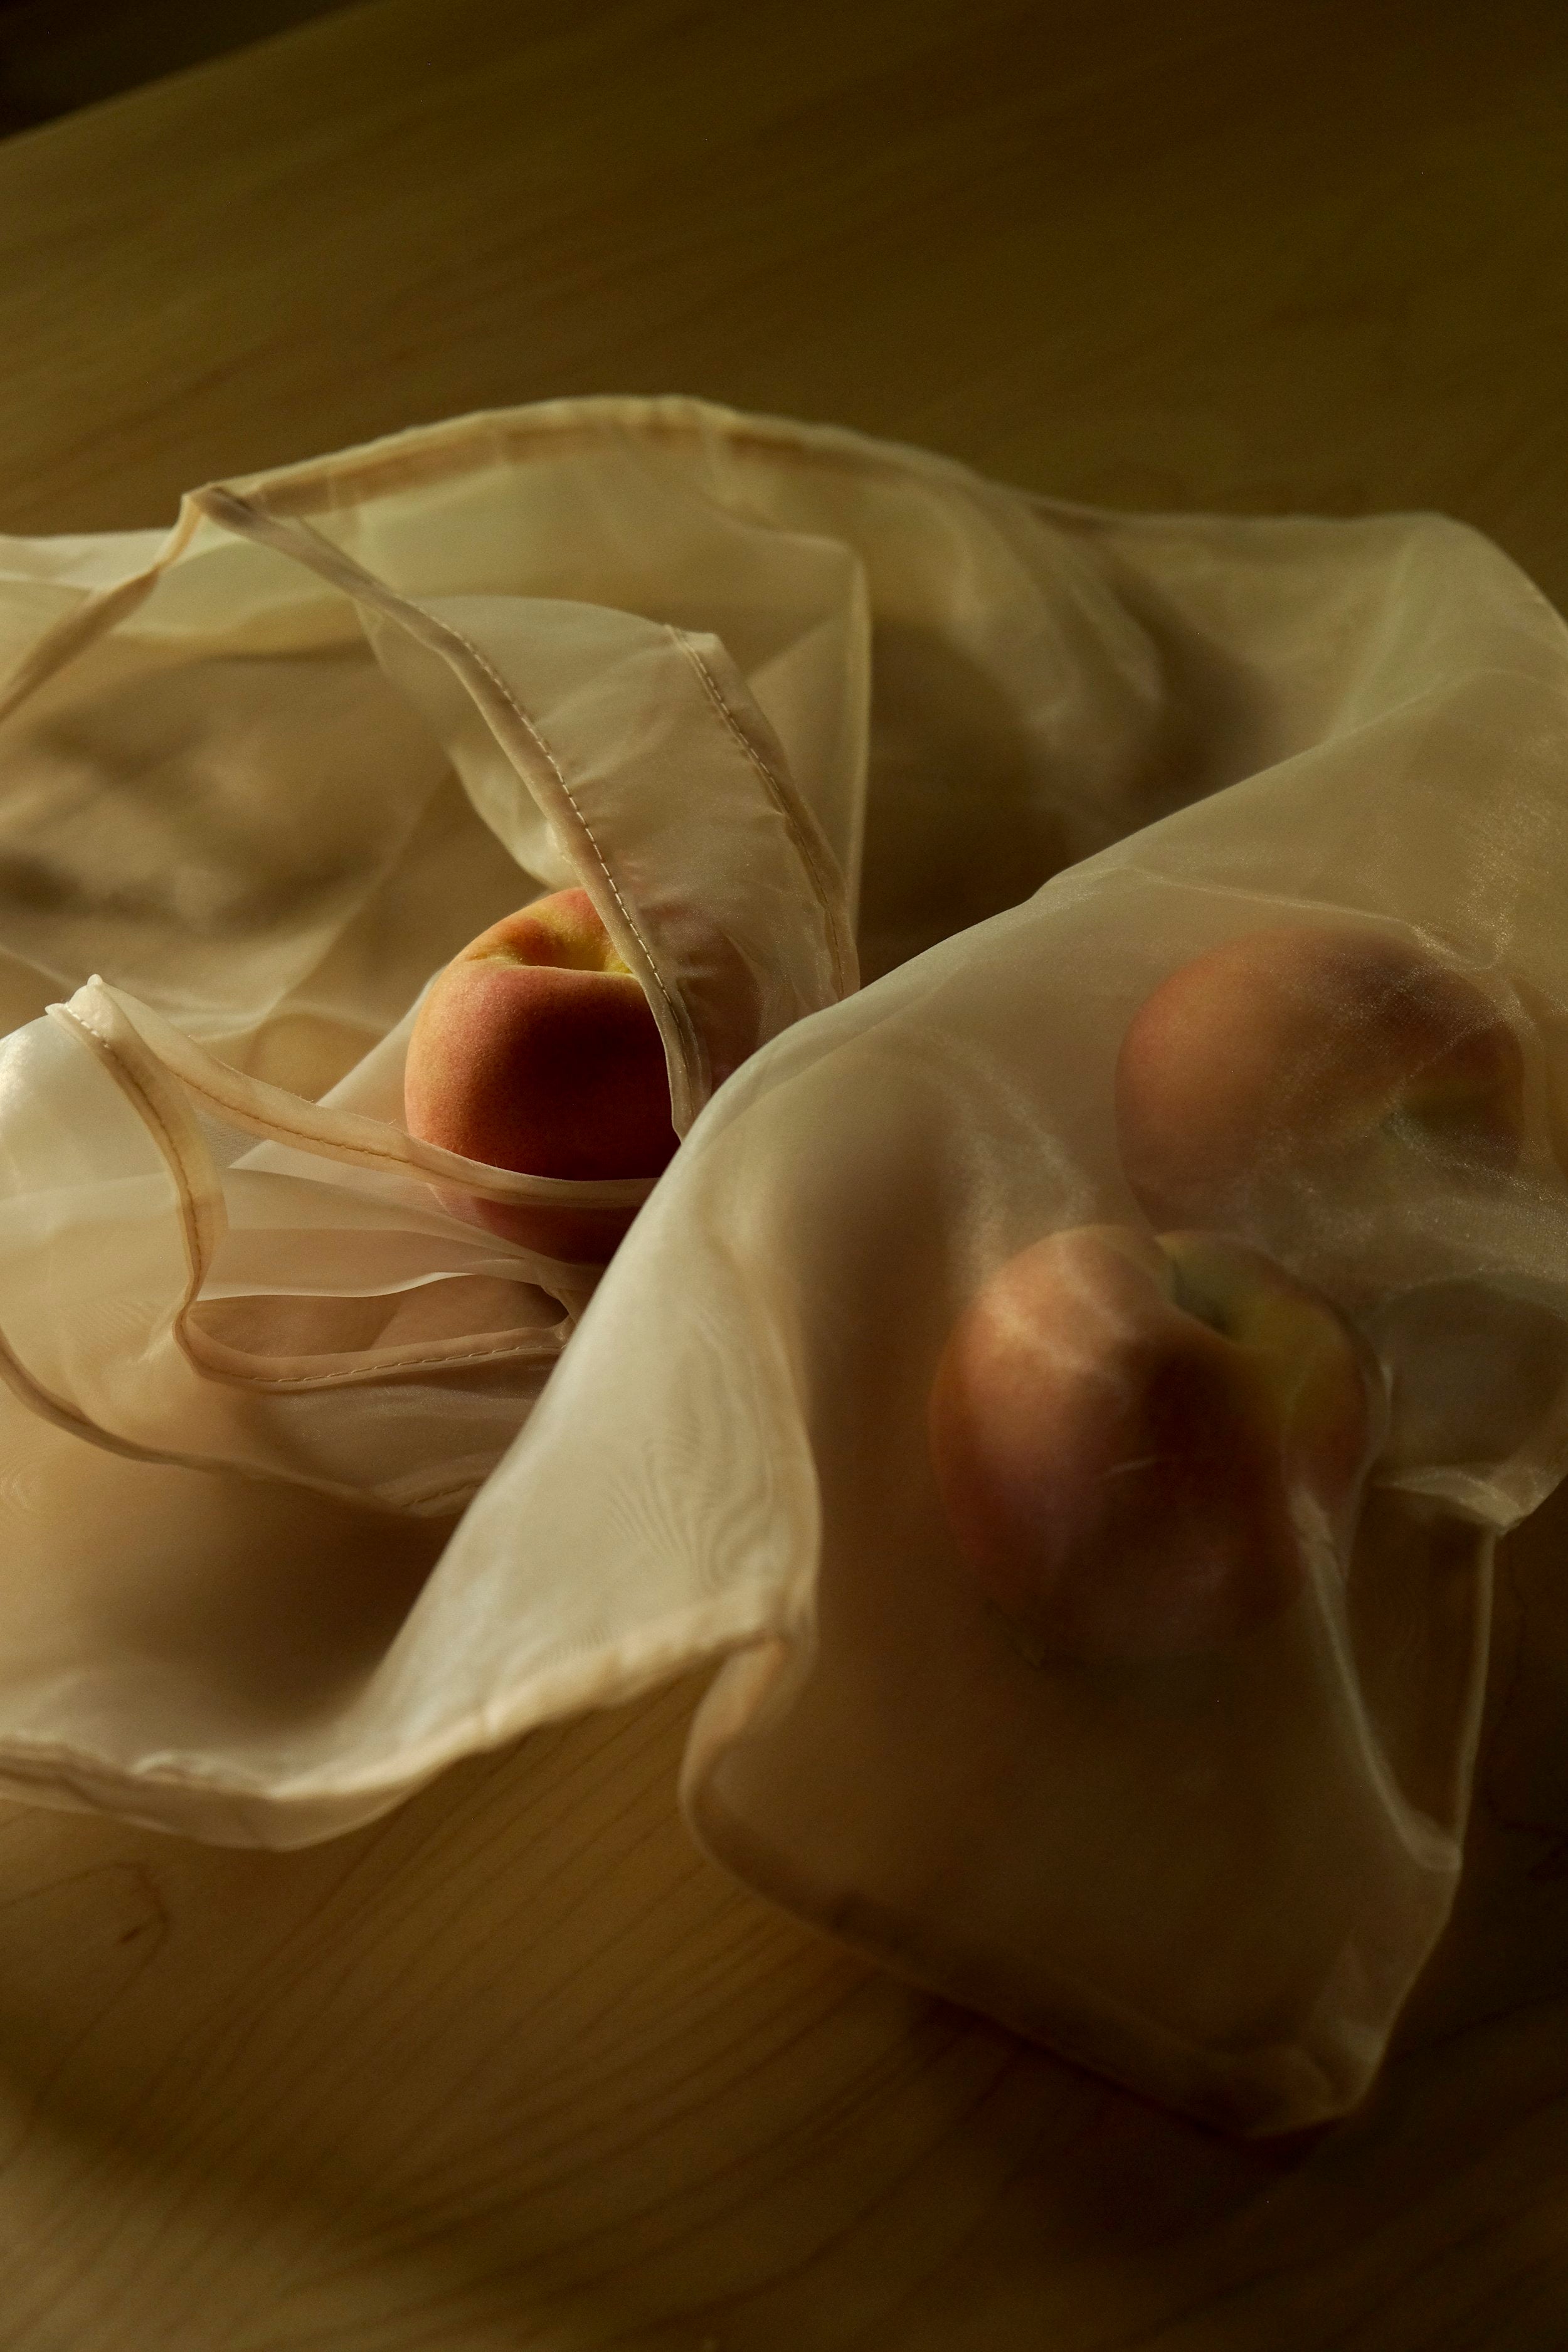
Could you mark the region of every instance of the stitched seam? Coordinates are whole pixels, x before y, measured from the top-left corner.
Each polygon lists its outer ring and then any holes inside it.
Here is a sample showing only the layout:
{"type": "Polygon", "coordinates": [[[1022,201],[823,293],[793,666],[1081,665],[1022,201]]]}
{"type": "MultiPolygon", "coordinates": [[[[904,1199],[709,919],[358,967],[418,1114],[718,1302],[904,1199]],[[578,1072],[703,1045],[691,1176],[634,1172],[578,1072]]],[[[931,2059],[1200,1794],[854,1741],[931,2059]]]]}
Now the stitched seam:
{"type": "MultiPolygon", "coordinates": [[[[197,1326],[195,1352],[203,1354],[205,1370],[249,1386],[274,1388],[336,1385],[427,1369],[437,1369],[510,1357],[521,1361],[553,1361],[561,1352],[560,1344],[552,1351],[542,1349],[531,1356],[514,1341],[501,1341],[489,1347],[456,1353],[403,1360],[327,1373],[281,1375],[236,1370],[229,1373],[216,1357],[216,1349],[243,1359],[246,1351],[224,1349],[224,1343],[215,1341],[197,1326]]],[[[251,1361],[265,1362],[266,1358],[253,1358],[251,1361]]],[[[378,1351],[367,1350],[372,1357],[378,1351]]]]}
{"type": "Polygon", "coordinates": [[[121,619],[137,611],[159,585],[164,573],[176,562],[194,534],[196,508],[183,500],[181,510],[153,564],[114,583],[85,593],[82,602],[54,623],[28,646],[0,684],[0,719],[10,717],[40,686],[77,658],[121,619]]]}
{"type": "MultiPolygon", "coordinates": [[[[232,1116],[236,1108],[195,1074],[182,1069],[176,1073],[177,1082],[220,1113],[232,1116]]],[[[395,1154],[371,1144],[356,1144],[350,1148],[397,1172],[410,1173],[409,1165],[395,1154]]],[[[130,1076],[128,1066],[122,1062],[114,1040],[101,1033],[84,1014],[73,1013],[71,1017],[87,1028],[130,1076]]],[[[308,1129],[279,1120],[275,1124],[275,1133],[291,1138],[306,1147],[321,1140],[308,1129]]],[[[274,1132],[274,1123],[268,1122],[268,1133],[274,1132]]],[[[146,1099],[138,1086],[138,1095],[146,1099]]]]}
{"type": "MultiPolygon", "coordinates": [[[[455,1185],[463,1181],[454,1172],[427,1171],[389,1150],[372,1143],[336,1146],[334,1150],[351,1150],[359,1160],[378,1161],[393,1172],[432,1185],[443,1181],[455,1185]]],[[[176,1082],[230,1119],[237,1115],[236,1107],[194,1074],[179,1068],[174,1072],[176,1082]]],[[[157,1117],[155,1108],[134,1079],[134,1075],[121,1058],[115,1044],[84,1016],[65,1008],[70,1018],[89,1032],[136,1087],[137,1095],[157,1117]]],[[[308,1149],[314,1146],[320,1157],[323,1150],[322,1139],[310,1130],[280,1119],[265,1121],[265,1133],[270,1139],[287,1136],[308,1149]]],[[[526,1204],[549,1208],[558,1196],[518,1195],[509,1191],[499,1196],[502,1205],[515,1205],[520,1199],[526,1204]]],[[[647,1180],[647,1192],[638,1196],[640,1202],[651,1193],[654,1180],[647,1180]]],[[[600,1203],[606,1207],[628,1205],[623,1201],[600,1203]]],[[[562,1181],[595,1181],[604,1180],[534,1180],[562,1181]]],[[[645,1180],[612,1180],[618,1182],[645,1180]]],[[[160,1118],[159,1127],[167,1133],[160,1118]]],[[[489,1163],[472,1163],[479,1167],[489,1163]]]]}
{"type": "MultiPolygon", "coordinates": [[[[197,1221],[182,1154],[173,1134],[154,1101],[119,1051],[115,1041],[80,1014],[69,1015],[96,1040],[141,1104],[165,1141],[185,1209],[184,1224],[193,1256],[192,1285],[177,1319],[183,1325],[189,1309],[198,1301],[204,1264],[195,1230],[197,1221]]],[[[456,1354],[417,1358],[333,1374],[277,1375],[237,1371],[232,1377],[247,1385],[268,1388],[338,1384],[400,1371],[410,1371],[485,1360],[509,1356],[526,1360],[516,1341],[510,1341],[456,1354]]],[[[204,1356],[205,1370],[216,1372],[222,1368],[205,1351],[214,1344],[198,1326],[180,1331],[181,1343],[190,1352],[204,1356]]]]}
{"type": "Polygon", "coordinates": [[[573,793],[559,761],[502,677],[472,640],[447,622],[438,625],[468,654],[502,698],[549,767],[590,845],[605,879],[633,936],[647,959],[654,982],[672,1017],[679,1022],[679,1015],[648,945],[624,898],[593,829],[573,793]]]}
{"type": "MultiPolygon", "coordinates": [[[[550,771],[591,848],[598,867],[631,936],[644,956],[652,982],[679,1034],[689,1037],[691,1025],[673,1001],[653,954],[620,890],[596,835],[576,799],[558,760],[507,682],[479,646],[451,622],[438,618],[415,601],[399,597],[350,559],[341,559],[366,583],[381,591],[375,606],[406,627],[398,607],[413,610],[450,645],[462,648],[489,683],[550,771]]],[[[325,545],[306,515],[281,516],[220,484],[209,485],[209,497],[215,503],[236,506],[259,526],[258,537],[273,545],[301,530],[325,545]]]]}
{"type": "MultiPolygon", "coordinates": [[[[703,442],[712,432],[730,452],[759,450],[794,463],[819,464],[876,478],[913,479],[922,488],[932,479],[975,493],[1001,488],[959,462],[904,445],[870,442],[858,433],[841,441],[841,429],[752,415],[698,399],[695,415],[670,414],[658,401],[637,396],[582,395],[516,408],[482,411],[437,425],[381,436],[381,443],[274,470],[276,474],[234,478],[246,487],[237,492],[226,481],[203,487],[265,501],[257,510],[293,520],[321,512],[332,499],[384,495],[408,484],[438,483],[475,468],[465,446],[477,438],[497,444],[503,464],[546,439],[584,441],[595,452],[608,436],[629,428],[653,441],[703,442]],[[540,406],[564,413],[540,416],[540,406]],[[418,448],[395,446],[417,439],[418,448]]],[[[1017,490],[1037,504],[1074,514],[1100,512],[1017,490]]]]}
{"type": "MultiPolygon", "coordinates": [[[[686,1029],[648,945],[626,904],[595,832],[575,798],[559,761],[507,682],[472,639],[449,621],[439,619],[413,600],[400,598],[350,559],[343,559],[361,579],[383,592],[376,607],[406,627],[398,608],[412,609],[451,645],[460,647],[487,678],[548,767],[591,848],[605,883],[646,961],[654,984],[678,1029],[686,1029]]],[[[321,537],[305,515],[281,518],[219,484],[209,487],[220,503],[233,504],[262,526],[258,536],[270,544],[302,530],[321,542],[321,537]]]]}
{"type": "MultiPolygon", "coordinates": [[[[116,1432],[79,1412],[37,1380],[16,1351],[4,1330],[0,1328],[0,1379],[38,1418],[116,1457],[157,1466],[182,1466],[208,1475],[229,1475],[261,1484],[289,1483],[277,1474],[226,1456],[203,1456],[145,1445],[116,1432]]],[[[423,1488],[415,1484],[398,1502],[384,1501],[375,1490],[353,1489],[342,1482],[298,1481],[307,1491],[328,1494],[354,1504],[402,1515],[414,1508],[471,1496],[484,1481],[469,1476],[423,1488]]]]}
{"type": "MultiPolygon", "coordinates": [[[[816,845],[801,827],[781,781],[740,722],[694,643],[683,630],[669,625],[668,634],[685,655],[730,733],[763,780],[775,809],[784,821],[799,858],[807,870],[826,911],[833,898],[836,878],[824,871],[816,845]]],[[[828,926],[836,977],[841,986],[847,975],[835,927],[828,926]]]]}
{"type": "Polygon", "coordinates": [[[179,1314],[182,1318],[198,1296],[208,1265],[209,1252],[203,1246],[203,1221],[184,1153],[156,1101],[112,1037],[105,1034],[92,1021],[66,1008],[61,1010],[93,1039],[112,1066],[113,1072],[138,1103],[154,1129],[181,1202],[181,1219],[190,1265],[190,1283],[179,1314]]]}

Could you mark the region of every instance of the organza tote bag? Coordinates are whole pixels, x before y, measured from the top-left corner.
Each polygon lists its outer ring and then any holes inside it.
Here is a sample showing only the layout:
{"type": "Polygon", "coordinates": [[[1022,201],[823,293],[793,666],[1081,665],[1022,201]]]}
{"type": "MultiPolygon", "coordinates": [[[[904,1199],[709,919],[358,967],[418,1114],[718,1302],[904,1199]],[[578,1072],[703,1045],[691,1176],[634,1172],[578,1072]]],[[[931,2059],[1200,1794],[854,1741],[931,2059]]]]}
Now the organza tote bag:
{"type": "MultiPolygon", "coordinates": [[[[1555,1483],[1563,1439],[1560,1076],[1563,626],[1526,581],[1477,535],[1431,517],[1339,523],[1112,517],[1028,499],[912,450],[669,400],[568,403],[468,421],[192,497],[174,541],[13,543],[4,861],[10,982],[0,1324],[13,1391],[0,1755],[8,1787],[219,1838],[297,1843],[373,1816],[458,1755],[730,1651],[693,1731],[682,1797],[698,1838],[754,1886],[913,1977],[1188,2110],[1247,2131],[1316,2122],[1358,2098],[1453,1900],[1484,1670],[1490,1544],[1555,1483]],[[1308,1315],[1236,1356],[1239,1379],[1318,1347],[1337,1488],[1294,1434],[1268,1607],[1161,1616],[1158,1541],[1091,1544],[1090,1640],[1025,1623],[975,1550],[932,1410],[954,1348],[1029,1266],[1124,1265],[1174,1314],[1215,1265],[1308,1315]],[[440,1208],[437,1179],[494,1199],[553,1197],[544,1181],[442,1160],[401,1128],[402,1052],[418,995],[442,961],[499,913],[568,881],[584,884],[659,1018],[682,1147],[603,1278],[485,1240],[440,1208]],[[1292,1118],[1247,1128],[1205,1193],[1152,1148],[1131,1045],[1235,965],[1211,1006],[1290,999],[1306,1014],[1272,1046],[1292,1118]],[[1411,1033],[1474,1081],[1438,1118],[1333,1092],[1411,1033]],[[1100,1593],[1132,1592],[1135,1639],[1104,1637],[1100,1593]]],[[[1038,1429],[1041,1509],[1084,1508],[1082,1421],[1038,1429]]],[[[1208,1133],[1204,1073],[1240,1066],[1167,1054],[1208,1133]]],[[[1041,1381],[1067,1395],[1048,1312],[1041,1381]]]]}

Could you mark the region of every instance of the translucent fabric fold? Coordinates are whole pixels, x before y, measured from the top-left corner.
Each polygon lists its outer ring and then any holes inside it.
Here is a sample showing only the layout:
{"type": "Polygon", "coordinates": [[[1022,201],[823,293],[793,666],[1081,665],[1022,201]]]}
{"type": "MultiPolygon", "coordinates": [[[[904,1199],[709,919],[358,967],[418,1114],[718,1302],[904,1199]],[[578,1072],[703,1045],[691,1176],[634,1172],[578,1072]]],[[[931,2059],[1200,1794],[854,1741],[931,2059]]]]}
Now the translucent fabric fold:
{"type": "MultiPolygon", "coordinates": [[[[1117,516],[1029,498],[919,452],[680,400],[596,400],[475,417],[191,496],[173,535],[0,550],[11,687],[0,734],[0,896],[9,1034],[0,1051],[1,1779],[8,1790],[222,1840],[293,1844],[368,1820],[462,1754],[723,1655],[690,1738],[681,1799],[699,1841],[754,1887],[902,1971],[1138,2088],[1239,2131],[1294,2129],[1355,2103],[1454,1900],[1484,1681],[1493,1543],[1557,1483],[1568,1442],[1568,961],[1558,902],[1568,859],[1568,639],[1540,593],[1478,534],[1429,515],[1346,522],[1117,516]],[[932,1389],[955,1328],[1025,1252],[1088,1228],[1150,1242],[1177,1222],[1264,1256],[1362,1351],[1383,1417],[1342,1544],[1312,1540],[1289,1605],[1208,1643],[1080,1656],[1029,1644],[975,1582],[932,1454],[932,1389]],[[419,994],[446,957],[511,906],[580,880],[659,1020],[681,1148],[658,1185],[568,1186],[454,1160],[403,1131],[402,1054],[419,994]],[[1356,1051],[1391,1018],[1368,973],[1413,973],[1398,1002],[1460,1008],[1480,1078],[1358,1155],[1307,1119],[1296,1159],[1268,1129],[1211,1182],[1212,1213],[1165,1217],[1127,1108],[1130,1041],[1185,973],[1348,971],[1334,1017],[1356,1051]],[[429,1185],[456,1180],[491,1199],[647,1201],[603,1278],[523,1252],[447,1216],[429,1185]],[[1489,1085],[1508,1132],[1471,1147],[1463,1120],[1489,1085]]],[[[1178,1072],[1211,1143],[1236,1061],[1193,1053],[1178,1072]]],[[[1076,1474],[1042,1432],[1047,1488],[1076,1474]]]]}

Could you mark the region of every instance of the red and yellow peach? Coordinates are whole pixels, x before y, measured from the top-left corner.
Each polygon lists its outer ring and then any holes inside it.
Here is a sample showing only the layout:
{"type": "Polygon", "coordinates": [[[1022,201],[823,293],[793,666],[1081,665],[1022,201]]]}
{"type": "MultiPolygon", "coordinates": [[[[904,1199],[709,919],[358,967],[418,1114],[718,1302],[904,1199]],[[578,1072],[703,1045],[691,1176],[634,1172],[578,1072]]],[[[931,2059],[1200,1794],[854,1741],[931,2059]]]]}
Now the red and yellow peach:
{"type": "MultiPolygon", "coordinates": [[[[643,989],[617,953],[586,891],[574,887],[542,898],[489,928],[441,971],[427,992],[410,1040],[405,1076],[405,1115],[410,1134],[493,1167],[549,1177],[595,1179],[658,1175],[676,1150],[663,1042],[643,989]]],[[[636,1212],[500,1203],[439,1187],[444,1204],[468,1221],[559,1259],[596,1263],[608,1259],[636,1212]]]]}
{"type": "Polygon", "coordinates": [[[1347,925],[1306,925],[1255,930],[1184,963],[1142,1003],[1124,1034],[1115,1073],[1116,1116],[1122,1162],[1135,1197],[1155,1224],[1242,1226],[1272,1188],[1328,1166],[1366,1165],[1367,1153],[1410,1167],[1412,1152],[1459,1168],[1505,1170],[1517,1159],[1524,1134],[1524,1082],[1521,1047],[1503,1013],[1476,984],[1409,941],[1347,925]]]}
{"type": "Polygon", "coordinates": [[[1016,1255],[989,1280],[950,1335],[931,1392],[930,1437],[938,1488],[955,1542],[982,1591],[1037,1658],[1124,1661],[1191,1654],[1241,1637],[1279,1615],[1300,1592],[1314,1551],[1342,1560],[1364,1475],[1385,1426],[1383,1380],[1370,1350],[1327,1298],[1257,1250],[1210,1233],[1170,1233],[1157,1241],[1128,1227],[1091,1226],[1057,1234],[1016,1255]]]}

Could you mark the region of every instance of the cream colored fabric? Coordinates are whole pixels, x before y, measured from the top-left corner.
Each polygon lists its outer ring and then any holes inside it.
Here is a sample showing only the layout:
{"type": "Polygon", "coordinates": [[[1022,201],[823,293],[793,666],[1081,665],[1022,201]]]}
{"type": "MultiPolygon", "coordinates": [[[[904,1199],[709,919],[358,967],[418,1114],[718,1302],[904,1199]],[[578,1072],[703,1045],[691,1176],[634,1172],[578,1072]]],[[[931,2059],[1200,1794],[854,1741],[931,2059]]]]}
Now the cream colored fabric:
{"type": "Polygon", "coordinates": [[[1115,517],[1026,498],[916,452],[676,400],[573,402],[467,420],[192,497],[172,538],[6,545],[0,615],[16,676],[1,735],[0,878],[8,1039],[0,1053],[0,1329],[5,1359],[0,1774],[8,1789],[219,1839],[292,1844],[368,1819],[459,1755],[732,1650],[695,1727],[683,1794],[697,1835],[756,1885],[910,1973],[1194,2112],[1265,2131],[1336,2113],[1361,2094],[1454,1895],[1484,1664],[1490,1541],[1552,1486],[1565,1442],[1565,1195],[1552,1138],[1568,964],[1559,903],[1568,855],[1563,625],[1494,548],[1437,517],[1331,522],[1115,517]],[[1197,1663],[1081,1673],[1031,1664],[1002,1635],[955,1559],[926,1458],[925,1402],[942,1338],[989,1271],[1060,1225],[1139,1218],[1116,1157],[1110,1074],[1130,1013],[1182,960],[1247,929],[1330,913],[1417,940],[1483,986],[1526,1048],[1530,1131],[1520,1168],[1478,1189],[1421,1167],[1376,1199],[1312,1201],[1275,1247],[1354,1313],[1426,1415],[1373,1475],[1348,1584],[1323,1576],[1280,1624],[1197,1663]],[[425,1180],[457,1174],[491,1197],[639,1198],[647,1187],[561,1187],[457,1163],[400,1131],[401,1052],[418,992],[448,954],[513,904],[581,877],[659,1017],[683,1147],[599,1286],[445,1216],[425,1180]],[[405,1529],[474,1496],[421,1587],[405,1529]]]}

